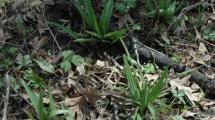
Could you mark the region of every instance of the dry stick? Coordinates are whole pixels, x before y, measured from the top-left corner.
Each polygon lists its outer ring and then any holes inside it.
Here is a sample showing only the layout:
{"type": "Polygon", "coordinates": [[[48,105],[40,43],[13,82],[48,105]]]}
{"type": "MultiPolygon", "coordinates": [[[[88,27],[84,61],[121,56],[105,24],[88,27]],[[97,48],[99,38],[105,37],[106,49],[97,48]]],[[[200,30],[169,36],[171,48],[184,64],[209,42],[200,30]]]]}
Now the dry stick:
{"type": "Polygon", "coordinates": [[[61,51],[62,51],[60,46],[57,41],[55,36],[52,31],[48,25],[45,15],[44,10],[42,11],[44,20],[46,25],[48,29],[56,44],[60,52],[61,51]]]}
{"type": "Polygon", "coordinates": [[[7,109],[9,100],[10,88],[10,78],[8,74],[8,72],[5,77],[6,85],[6,92],[4,105],[3,112],[3,116],[2,120],[7,120],[7,109]]]}
{"type": "Polygon", "coordinates": [[[21,47],[21,45],[17,45],[13,43],[2,41],[0,41],[0,43],[4,45],[5,44],[17,47],[21,47]]]}
{"type": "Polygon", "coordinates": [[[215,47],[215,45],[203,39],[200,39],[201,41],[213,47],[215,47]]]}

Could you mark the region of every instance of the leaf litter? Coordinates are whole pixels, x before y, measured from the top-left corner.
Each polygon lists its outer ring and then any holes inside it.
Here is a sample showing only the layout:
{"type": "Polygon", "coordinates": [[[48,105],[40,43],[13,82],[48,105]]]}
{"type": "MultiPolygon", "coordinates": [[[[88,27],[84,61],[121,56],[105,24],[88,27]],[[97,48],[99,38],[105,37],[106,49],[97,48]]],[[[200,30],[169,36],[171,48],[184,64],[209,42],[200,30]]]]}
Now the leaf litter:
{"type": "MultiPolygon", "coordinates": [[[[30,63],[27,56],[25,60],[24,55],[32,54],[35,61],[32,66],[28,67],[42,77],[46,83],[50,83],[51,93],[59,105],[64,105],[70,109],[75,119],[83,120],[84,119],[129,119],[133,113],[135,108],[128,96],[128,93],[125,92],[127,88],[123,74],[123,70],[119,68],[111,60],[102,60],[100,59],[92,60],[88,56],[89,62],[84,63],[86,64],[79,63],[81,56],[76,56],[71,60],[75,64],[75,68],[68,69],[64,71],[59,65],[60,61],[62,61],[62,55],[58,54],[55,43],[50,41],[51,37],[48,33],[42,14],[43,10],[41,1],[33,1],[28,4],[24,3],[24,0],[18,0],[13,3],[10,13],[23,13],[19,15],[25,23],[25,27],[33,28],[33,30],[29,30],[26,38],[18,38],[17,28],[13,21],[19,16],[16,14],[6,17],[2,15],[5,12],[0,12],[0,21],[3,26],[0,29],[0,40],[1,44],[5,45],[10,42],[14,45],[21,45],[19,51],[13,61],[19,60],[18,64],[22,64],[24,65],[30,63]],[[46,47],[50,50],[47,51],[42,48],[46,47]]],[[[174,88],[179,94],[179,99],[184,100],[185,104],[190,103],[192,108],[183,111],[181,110],[175,110],[177,113],[185,118],[202,119],[213,119],[215,102],[206,98],[204,93],[198,85],[189,81],[190,75],[181,78],[169,79],[169,88],[166,88],[164,95],[172,93],[174,88]],[[184,90],[184,95],[179,92],[184,90]],[[204,109],[203,113],[201,109],[204,109]]],[[[28,95],[23,93],[23,89],[20,89],[20,94],[15,88],[11,94],[11,101],[9,105],[10,108],[8,112],[9,118],[13,119],[25,119],[27,116],[25,111],[32,112],[33,111],[28,102],[28,95]],[[13,111],[21,105],[24,111],[19,108],[13,111]],[[17,98],[21,102],[16,102],[17,98]]],[[[206,67],[210,67],[207,63],[212,59],[214,55],[208,52],[208,46],[201,42],[200,43],[197,48],[188,48],[184,49],[184,47],[177,46],[176,51],[182,51],[189,54],[184,58],[185,63],[192,66],[205,65],[206,67]],[[192,62],[186,62],[190,60],[192,62]]],[[[16,68],[14,64],[10,71],[16,79],[17,83],[22,76],[21,70],[15,70],[16,68]]],[[[155,80],[160,74],[156,72],[154,73],[145,75],[146,79],[151,81],[155,80]]],[[[185,24],[182,24],[181,28],[177,30],[185,34],[187,29],[185,24]]],[[[44,104],[49,104],[50,100],[48,98],[44,98],[44,104]]],[[[129,21],[134,23],[134,21],[129,14],[129,21]]],[[[60,39],[71,40],[64,36],[60,39]]],[[[213,69],[210,73],[214,76],[214,68],[210,68],[213,69]]],[[[181,104],[176,102],[174,107],[181,104]]],[[[34,92],[39,92],[36,88],[34,92]]],[[[48,89],[46,89],[46,94],[48,93],[48,89]]],[[[79,47],[77,51],[81,50],[79,47]]],[[[1,8],[0,11],[4,11],[1,8]]],[[[4,71],[4,73],[9,71],[4,71]]]]}

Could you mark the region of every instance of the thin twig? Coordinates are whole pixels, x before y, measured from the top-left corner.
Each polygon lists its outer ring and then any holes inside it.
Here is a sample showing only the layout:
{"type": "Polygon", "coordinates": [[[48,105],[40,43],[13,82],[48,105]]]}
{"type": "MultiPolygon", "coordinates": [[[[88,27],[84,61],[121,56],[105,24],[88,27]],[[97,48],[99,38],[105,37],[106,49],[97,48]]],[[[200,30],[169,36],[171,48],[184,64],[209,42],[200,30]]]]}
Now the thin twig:
{"type": "Polygon", "coordinates": [[[5,77],[6,88],[6,92],[4,104],[3,112],[3,116],[2,120],[7,120],[7,109],[9,101],[10,87],[10,75],[9,77],[8,72],[5,77]]]}
{"type": "Polygon", "coordinates": [[[60,52],[61,51],[62,51],[60,46],[57,41],[55,36],[52,31],[48,25],[45,15],[44,10],[42,11],[43,15],[44,21],[48,29],[56,44],[60,52]]]}
{"type": "Polygon", "coordinates": [[[17,47],[21,47],[21,45],[17,45],[13,43],[2,41],[0,41],[0,43],[4,45],[5,44],[17,47]]]}
{"type": "Polygon", "coordinates": [[[215,48],[215,45],[203,39],[200,39],[201,41],[215,48]]]}

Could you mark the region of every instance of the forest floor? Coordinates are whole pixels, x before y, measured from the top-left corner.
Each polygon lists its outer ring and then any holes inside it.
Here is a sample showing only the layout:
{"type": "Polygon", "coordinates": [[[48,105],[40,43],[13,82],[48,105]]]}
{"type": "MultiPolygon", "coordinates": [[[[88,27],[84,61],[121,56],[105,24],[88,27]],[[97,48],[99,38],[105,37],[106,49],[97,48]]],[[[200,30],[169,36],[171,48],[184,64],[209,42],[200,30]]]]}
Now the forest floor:
{"type": "MultiPolygon", "coordinates": [[[[37,0],[16,0],[12,2],[5,1],[6,4],[0,3],[0,107],[0,119],[7,117],[8,120],[29,119],[31,114],[32,118],[39,119],[37,111],[34,106],[26,89],[20,81],[25,81],[29,87],[36,94],[42,96],[42,102],[47,109],[50,104],[53,97],[55,103],[58,107],[70,110],[74,119],[81,120],[89,120],[93,119],[102,120],[115,120],[134,119],[137,106],[132,102],[128,85],[124,70],[123,54],[125,54],[124,49],[120,42],[113,43],[80,43],[74,42],[74,39],[66,33],[50,25],[49,21],[61,22],[75,30],[85,29],[80,15],[71,1],[47,0],[43,1],[37,0]],[[71,63],[66,60],[71,58],[71,63]]],[[[111,21],[111,29],[129,27],[138,41],[145,45],[165,54],[176,63],[180,63],[189,66],[194,70],[198,70],[208,77],[215,79],[215,4],[214,0],[196,1],[195,0],[185,1],[178,11],[167,18],[160,17],[159,14],[152,17],[148,15],[145,1],[129,0],[136,2],[135,6],[127,11],[118,6],[114,7],[114,12],[111,21]],[[180,22],[167,21],[174,18],[180,22]]],[[[209,91],[193,81],[189,72],[176,73],[170,68],[166,85],[158,99],[153,102],[156,112],[156,118],[160,120],[215,120],[215,102],[213,94],[215,91],[209,91]]],[[[142,65],[144,72],[144,77],[147,81],[152,82],[158,79],[163,70],[152,62],[148,61],[142,65]]],[[[147,109],[142,118],[147,119],[153,119],[153,117],[147,109]]],[[[101,11],[100,3],[95,3],[94,7],[97,11],[101,11]]],[[[131,36],[127,33],[125,38],[128,42],[131,36]]],[[[58,119],[64,119],[60,114],[58,119]]],[[[210,85],[215,86],[215,83],[210,85]]],[[[118,4],[121,2],[117,0],[118,4]]],[[[177,2],[177,5],[181,2],[177,2]]]]}

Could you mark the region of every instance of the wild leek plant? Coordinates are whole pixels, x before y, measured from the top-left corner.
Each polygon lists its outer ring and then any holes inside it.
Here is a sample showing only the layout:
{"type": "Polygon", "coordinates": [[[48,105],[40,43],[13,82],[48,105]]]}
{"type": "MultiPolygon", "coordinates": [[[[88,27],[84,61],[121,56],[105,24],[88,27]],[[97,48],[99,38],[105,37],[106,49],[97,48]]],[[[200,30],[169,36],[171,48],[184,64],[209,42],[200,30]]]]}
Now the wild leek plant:
{"type": "Polygon", "coordinates": [[[65,120],[72,120],[72,118],[71,111],[68,110],[63,108],[61,109],[57,108],[56,104],[54,102],[54,100],[53,100],[51,95],[49,93],[50,104],[48,109],[45,108],[43,101],[43,97],[42,90],[39,95],[39,96],[34,93],[24,80],[21,80],[21,83],[24,87],[27,93],[34,108],[37,114],[36,116],[31,115],[33,114],[28,113],[29,117],[33,120],[37,119],[42,120],[59,120],[58,115],[65,115],[63,116],[67,119],[65,120]]]}
{"type": "Polygon", "coordinates": [[[166,82],[168,74],[168,70],[166,69],[156,81],[152,84],[147,81],[144,77],[143,70],[142,71],[141,66],[139,63],[132,59],[123,41],[121,40],[122,43],[126,51],[127,55],[123,55],[123,58],[125,67],[124,69],[126,77],[128,82],[128,86],[130,91],[130,96],[137,108],[135,115],[133,116],[135,120],[138,118],[139,119],[143,119],[143,115],[146,111],[148,109],[152,115],[153,119],[156,119],[156,111],[153,106],[153,104],[157,98],[158,98],[161,93],[163,89],[166,84],[166,82]]]}
{"type": "Polygon", "coordinates": [[[85,30],[85,33],[91,36],[89,37],[85,37],[81,36],[77,33],[68,28],[56,23],[50,22],[50,24],[59,28],[68,33],[74,38],[76,42],[90,42],[94,41],[99,42],[114,42],[120,38],[125,34],[126,30],[126,29],[117,30],[110,32],[109,27],[110,27],[110,23],[113,12],[114,3],[113,0],[108,0],[105,5],[100,17],[98,19],[97,17],[93,7],[92,2],[91,0],[83,0],[81,1],[75,1],[75,5],[79,12],[84,22],[87,26],[87,30],[85,30]]]}

